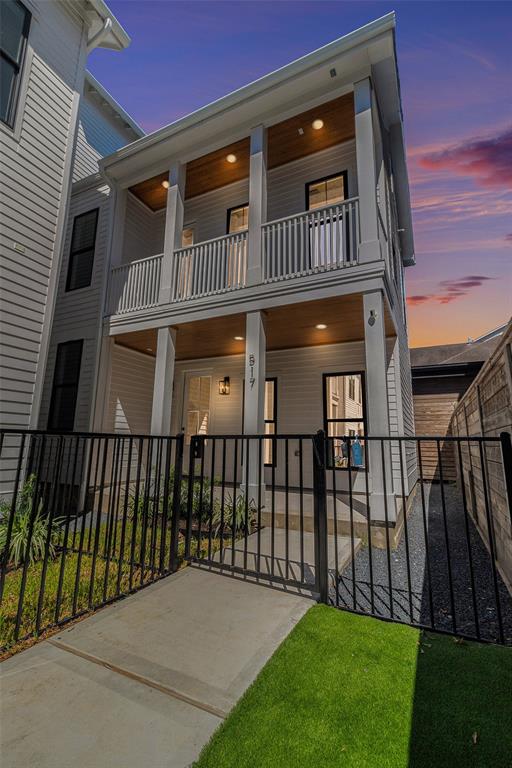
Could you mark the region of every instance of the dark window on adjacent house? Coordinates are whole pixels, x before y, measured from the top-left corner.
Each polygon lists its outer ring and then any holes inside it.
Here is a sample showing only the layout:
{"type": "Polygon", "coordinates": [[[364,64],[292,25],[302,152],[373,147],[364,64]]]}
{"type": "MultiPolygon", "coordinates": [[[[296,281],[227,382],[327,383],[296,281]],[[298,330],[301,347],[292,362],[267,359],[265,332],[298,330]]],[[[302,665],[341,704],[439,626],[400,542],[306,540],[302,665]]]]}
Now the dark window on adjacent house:
{"type": "Polygon", "coordinates": [[[248,216],[249,208],[248,203],[243,205],[228,209],[227,216],[227,234],[232,234],[237,232],[246,230],[248,227],[248,216]]]}
{"type": "Polygon", "coordinates": [[[352,468],[364,468],[365,450],[362,438],[366,433],[366,414],[364,392],[365,385],[363,371],[353,373],[335,373],[323,375],[323,389],[324,429],[329,439],[328,444],[328,460],[330,466],[341,469],[348,468],[350,455],[352,468]]]}
{"type": "Polygon", "coordinates": [[[17,0],[1,0],[0,5],[0,120],[7,125],[12,128],[14,124],[19,94],[21,76],[31,18],[31,13],[17,0]]]}
{"type": "Polygon", "coordinates": [[[57,350],[48,423],[48,429],[55,431],[72,431],[74,426],[83,344],[83,340],[76,340],[59,344],[57,350]]]}
{"type": "Polygon", "coordinates": [[[99,209],[95,209],[77,216],[74,220],[66,287],[66,292],[89,286],[91,282],[94,260],[95,244],[99,209]]]}

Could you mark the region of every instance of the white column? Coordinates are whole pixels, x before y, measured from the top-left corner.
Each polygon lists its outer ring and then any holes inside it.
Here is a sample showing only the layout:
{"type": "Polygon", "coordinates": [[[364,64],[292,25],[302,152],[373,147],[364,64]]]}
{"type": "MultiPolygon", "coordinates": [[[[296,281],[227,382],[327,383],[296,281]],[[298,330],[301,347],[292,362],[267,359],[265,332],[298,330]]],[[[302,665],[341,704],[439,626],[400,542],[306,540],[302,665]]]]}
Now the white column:
{"type": "Polygon", "coordinates": [[[158,435],[168,435],[170,431],[173,387],[176,347],[176,329],[166,327],[158,329],[157,342],[157,351],[155,368],[151,422],[151,434],[158,435]]]}
{"type": "Polygon", "coordinates": [[[110,394],[111,385],[112,359],[114,344],[114,338],[110,336],[102,336],[100,343],[99,358],[95,388],[93,406],[90,421],[90,427],[92,432],[110,431],[110,428],[106,429],[105,423],[110,394]]]}
{"type": "Polygon", "coordinates": [[[246,281],[248,286],[260,284],[262,280],[262,243],[261,228],[266,219],[267,200],[266,185],[266,128],[261,124],[251,131],[250,146],[249,208],[248,260],[247,265],[247,276],[246,281]]]}
{"type": "MultiPolygon", "coordinates": [[[[369,436],[389,436],[390,431],[389,420],[389,409],[387,379],[387,362],[385,328],[384,299],[381,291],[374,291],[363,296],[363,317],[365,333],[366,377],[368,411],[367,415],[369,436]]],[[[369,468],[371,487],[371,520],[386,520],[385,502],[387,505],[387,516],[389,521],[394,521],[396,517],[391,466],[391,452],[389,442],[384,442],[384,467],[383,467],[381,442],[369,440],[368,445],[369,468]]]]}
{"type": "Polygon", "coordinates": [[[114,198],[115,197],[112,228],[112,236],[110,254],[110,269],[119,266],[122,262],[126,217],[127,190],[116,186],[114,198]]]}
{"type": "Polygon", "coordinates": [[[373,126],[372,105],[373,98],[370,78],[354,83],[356,150],[360,223],[361,241],[359,247],[359,262],[366,262],[381,259],[381,251],[378,236],[377,198],[377,181],[374,130],[373,126]]]}
{"type": "MultiPolygon", "coordinates": [[[[244,434],[264,434],[264,427],[265,381],[266,361],[266,341],[263,314],[258,311],[246,314],[246,347],[244,397],[244,434]]],[[[248,477],[248,498],[258,502],[258,492],[264,502],[263,466],[259,469],[258,463],[259,449],[258,441],[249,441],[249,463],[248,471],[245,464],[246,452],[245,454],[242,478],[244,488],[248,477]],[[259,489],[259,479],[263,488],[259,489]]],[[[263,461],[263,445],[262,447],[262,463],[263,461]]]]}
{"type": "Polygon", "coordinates": [[[159,297],[159,303],[167,303],[171,302],[174,251],[181,247],[184,210],[184,199],[186,175],[186,165],[176,162],[169,170],[169,186],[167,194],[166,216],[163,259],[161,273],[161,279],[159,297]]]}

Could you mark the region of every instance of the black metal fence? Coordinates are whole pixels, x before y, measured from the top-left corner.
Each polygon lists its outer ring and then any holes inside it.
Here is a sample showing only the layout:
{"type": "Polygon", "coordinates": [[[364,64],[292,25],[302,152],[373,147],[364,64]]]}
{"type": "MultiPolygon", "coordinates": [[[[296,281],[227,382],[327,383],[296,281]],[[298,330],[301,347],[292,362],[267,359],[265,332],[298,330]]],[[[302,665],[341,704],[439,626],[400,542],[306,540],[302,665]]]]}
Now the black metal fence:
{"type": "Polygon", "coordinates": [[[115,434],[53,434],[48,432],[0,430],[0,646],[8,646],[98,608],[177,570],[184,560],[224,572],[319,595],[321,600],[344,609],[430,629],[498,643],[512,643],[512,599],[505,583],[506,565],[500,545],[502,525],[511,525],[512,466],[509,460],[510,434],[497,438],[387,438],[313,435],[195,436],[186,447],[183,435],[159,437],[115,434]],[[424,451],[439,462],[434,483],[423,479],[424,451]]]}

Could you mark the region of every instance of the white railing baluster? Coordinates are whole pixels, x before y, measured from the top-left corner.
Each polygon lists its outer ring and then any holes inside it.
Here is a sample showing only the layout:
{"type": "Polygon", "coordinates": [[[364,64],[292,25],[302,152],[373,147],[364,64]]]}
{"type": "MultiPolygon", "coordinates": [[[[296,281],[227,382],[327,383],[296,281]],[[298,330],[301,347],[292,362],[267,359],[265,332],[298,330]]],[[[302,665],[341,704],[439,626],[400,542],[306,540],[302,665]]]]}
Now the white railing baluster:
{"type": "Polygon", "coordinates": [[[121,314],[151,307],[157,305],[159,296],[162,254],[158,254],[149,258],[135,261],[111,269],[109,296],[107,308],[108,314],[121,314]]]}

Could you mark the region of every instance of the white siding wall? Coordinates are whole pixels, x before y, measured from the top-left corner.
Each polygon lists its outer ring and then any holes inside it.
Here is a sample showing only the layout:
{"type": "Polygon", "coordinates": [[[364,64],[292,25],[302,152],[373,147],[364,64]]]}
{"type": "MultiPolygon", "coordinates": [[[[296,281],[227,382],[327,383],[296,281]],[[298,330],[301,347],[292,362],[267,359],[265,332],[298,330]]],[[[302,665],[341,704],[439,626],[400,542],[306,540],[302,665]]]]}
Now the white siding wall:
{"type": "Polygon", "coordinates": [[[134,140],[133,131],[126,130],[122,120],[116,120],[109,108],[103,108],[99,101],[99,97],[90,92],[86,87],[86,92],[82,95],[79,111],[77,138],[73,172],[73,181],[77,181],[98,171],[98,160],[134,140]]]}
{"type": "Polygon", "coordinates": [[[50,275],[54,259],[54,249],[59,208],[66,203],[63,194],[67,152],[74,136],[73,101],[75,90],[81,87],[83,59],[83,24],[63,4],[49,1],[38,5],[38,18],[32,21],[24,73],[27,84],[26,97],[20,101],[21,129],[19,136],[1,126],[0,133],[2,148],[0,161],[1,195],[0,209],[1,227],[0,239],[1,271],[0,301],[2,312],[0,423],[6,426],[28,427],[30,417],[45,314],[53,309],[47,300],[50,275]],[[14,250],[14,242],[24,249],[23,254],[14,250]]]}
{"type": "Polygon", "coordinates": [[[249,199],[249,179],[247,178],[208,193],[186,200],[184,208],[184,225],[194,227],[194,242],[199,242],[223,236],[227,233],[227,212],[230,208],[247,204],[249,199]]]}
{"type": "Polygon", "coordinates": [[[70,340],[84,339],[77,407],[75,419],[75,429],[85,431],[89,429],[89,420],[92,404],[92,397],[99,340],[99,327],[103,294],[105,261],[107,254],[110,207],[109,188],[105,185],[85,190],[72,195],[67,226],[61,272],[59,278],[57,298],[40,414],[39,428],[46,428],[50,401],[57,345],[70,340]],[[73,223],[75,216],[99,207],[94,263],[90,287],[65,292],[73,223]]]}
{"type": "Polygon", "coordinates": [[[128,192],[127,199],[122,258],[122,263],[128,263],[132,261],[142,259],[163,252],[165,221],[165,212],[154,213],[143,203],[134,196],[128,192]]]}
{"type": "Polygon", "coordinates": [[[112,356],[111,385],[110,389],[107,412],[104,425],[104,430],[109,432],[113,431],[128,434],[142,434],[150,432],[151,415],[155,361],[153,357],[114,344],[112,356]]]}

